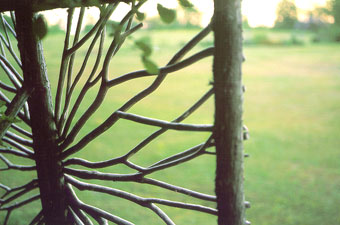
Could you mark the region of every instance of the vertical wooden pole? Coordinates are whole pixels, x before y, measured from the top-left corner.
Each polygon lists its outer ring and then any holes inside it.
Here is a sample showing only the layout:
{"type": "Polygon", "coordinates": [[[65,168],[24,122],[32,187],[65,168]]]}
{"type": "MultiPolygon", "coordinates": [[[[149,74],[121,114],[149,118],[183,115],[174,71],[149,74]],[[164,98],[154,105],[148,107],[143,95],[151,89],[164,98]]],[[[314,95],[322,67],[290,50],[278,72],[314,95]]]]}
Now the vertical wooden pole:
{"type": "Polygon", "coordinates": [[[215,123],[214,136],[216,145],[217,161],[215,191],[217,196],[218,224],[223,225],[243,225],[245,222],[245,213],[243,185],[243,156],[242,115],[243,111],[242,106],[243,97],[242,86],[242,74],[241,67],[243,59],[242,52],[242,25],[240,0],[214,0],[215,6],[213,22],[213,27],[215,42],[215,49],[213,70],[214,74],[215,102],[215,123]]]}
{"type": "Polygon", "coordinates": [[[57,143],[57,135],[52,106],[51,94],[43,52],[41,41],[38,40],[33,30],[33,13],[28,3],[27,7],[16,10],[16,28],[18,39],[18,45],[22,61],[22,67],[24,79],[24,84],[33,90],[28,100],[29,109],[31,117],[30,121],[31,123],[33,138],[33,145],[37,170],[41,200],[45,224],[50,225],[60,225],[67,224],[67,207],[64,188],[65,186],[62,170],[57,143]]]}

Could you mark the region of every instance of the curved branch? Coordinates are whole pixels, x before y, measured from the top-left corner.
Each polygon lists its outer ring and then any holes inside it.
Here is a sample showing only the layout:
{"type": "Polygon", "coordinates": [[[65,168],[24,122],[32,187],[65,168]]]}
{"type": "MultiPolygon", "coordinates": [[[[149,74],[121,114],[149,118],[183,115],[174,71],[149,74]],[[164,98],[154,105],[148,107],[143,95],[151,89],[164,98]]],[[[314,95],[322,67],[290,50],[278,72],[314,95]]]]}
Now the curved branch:
{"type": "MultiPolygon", "coordinates": [[[[143,5],[146,2],[143,0],[137,4],[135,9],[130,10],[127,14],[121,21],[119,25],[120,28],[115,31],[114,39],[112,41],[106,54],[100,74],[102,79],[102,83],[95,99],[92,103],[88,110],[83,114],[72,129],[70,133],[66,138],[64,142],[61,144],[60,149],[63,150],[69,145],[71,144],[79,132],[86,122],[99,107],[102,103],[108,90],[108,86],[106,85],[108,78],[108,74],[109,64],[116,50],[120,43],[121,37],[121,27],[134,15],[134,11],[143,5]]],[[[78,42],[79,43],[82,41],[78,42]]]]}
{"type": "Polygon", "coordinates": [[[73,205],[70,205],[70,207],[73,211],[83,223],[85,225],[93,225],[92,221],[77,207],[73,205]]]}
{"type": "MultiPolygon", "coordinates": [[[[15,200],[21,197],[27,193],[37,188],[38,187],[38,183],[32,181],[30,182],[23,187],[21,191],[10,197],[2,201],[0,204],[1,208],[4,205],[14,201],[15,200]]],[[[6,195],[7,195],[14,191],[9,190],[11,191],[7,191],[6,195]]],[[[2,199],[4,197],[3,195],[2,199]]]]}
{"type": "Polygon", "coordinates": [[[64,43],[64,47],[61,60],[59,71],[58,82],[55,100],[55,110],[54,108],[55,120],[56,124],[58,124],[59,120],[60,112],[61,108],[63,91],[65,79],[66,72],[68,64],[69,58],[70,57],[66,55],[67,50],[69,46],[71,32],[72,20],[73,20],[74,8],[69,8],[71,9],[68,9],[67,23],[66,32],[64,43]]]}
{"type": "Polygon", "coordinates": [[[187,195],[195,198],[204,200],[209,201],[215,202],[216,200],[216,196],[209,195],[194,191],[181,187],[177,186],[153,179],[149,178],[143,178],[141,183],[143,183],[156,186],[179,193],[187,195]]]}
{"type": "Polygon", "coordinates": [[[7,207],[2,207],[1,206],[0,211],[11,211],[17,208],[19,208],[23,206],[39,199],[40,199],[40,194],[36,194],[38,195],[35,195],[29,198],[19,202],[14,203],[14,204],[7,207]]]}
{"type": "Polygon", "coordinates": [[[10,154],[21,157],[29,159],[33,159],[33,156],[31,156],[21,151],[15,150],[11,148],[0,148],[0,153],[5,154],[10,154]]]}
{"type": "Polygon", "coordinates": [[[16,88],[13,88],[13,87],[6,84],[1,81],[0,82],[0,88],[7,91],[12,93],[16,93],[17,92],[16,88]]]}
{"type": "MultiPolygon", "coordinates": [[[[89,47],[87,51],[81,67],[76,76],[71,86],[66,89],[66,93],[65,100],[64,109],[62,113],[61,117],[59,121],[58,126],[59,133],[62,133],[63,128],[66,118],[70,103],[73,92],[76,86],[83,74],[87,65],[88,61],[88,60],[95,45],[99,37],[102,33],[103,29],[101,27],[96,34],[89,47]]],[[[68,84],[69,86],[71,82],[70,79],[70,75],[72,72],[72,68],[74,60],[75,54],[73,54],[70,59],[69,66],[69,75],[68,84]]],[[[79,35],[80,30],[77,34],[79,35]]]]}
{"type": "Polygon", "coordinates": [[[19,143],[28,147],[33,147],[33,141],[31,140],[25,139],[16,134],[9,131],[7,131],[5,135],[9,138],[19,143]]]}
{"type": "MultiPolygon", "coordinates": [[[[119,225],[133,225],[132,223],[117,216],[111,214],[103,210],[86,204],[79,200],[70,184],[68,184],[66,188],[66,191],[69,203],[71,207],[74,207],[86,212],[87,213],[92,217],[100,224],[106,224],[104,218],[119,225]]],[[[74,179],[67,176],[65,176],[66,179],[74,179]]]]}
{"type": "Polygon", "coordinates": [[[0,160],[4,162],[6,164],[7,168],[0,168],[0,171],[8,170],[13,169],[13,170],[26,171],[31,171],[36,169],[36,166],[28,166],[18,165],[14,164],[11,162],[5,157],[1,154],[0,155],[0,160]]]}
{"type": "Polygon", "coordinates": [[[100,180],[117,181],[138,181],[141,179],[141,175],[136,173],[134,174],[120,174],[104,173],[97,171],[93,171],[83,170],[68,168],[64,168],[64,170],[63,170],[65,174],[69,174],[80,178],[83,179],[96,179],[100,180]]]}
{"type": "Polygon", "coordinates": [[[166,213],[163,212],[160,208],[153,204],[151,204],[150,203],[149,208],[153,211],[168,225],[175,225],[175,224],[166,213]]]}
{"type": "Polygon", "coordinates": [[[37,179],[34,179],[32,180],[26,184],[12,188],[6,187],[8,186],[2,185],[0,183],[0,187],[5,190],[6,190],[6,193],[2,196],[0,197],[3,198],[12,193],[16,191],[22,190],[30,187],[33,185],[33,186],[37,184],[38,183],[37,179]]]}
{"type": "Polygon", "coordinates": [[[76,44],[65,52],[65,56],[69,56],[71,55],[81,47],[97,30],[101,25],[106,23],[106,22],[115,10],[118,5],[118,3],[115,3],[108,5],[104,12],[102,17],[100,17],[100,18],[91,30],[76,44]]]}
{"type": "Polygon", "coordinates": [[[32,220],[29,225],[41,224],[39,223],[42,222],[43,218],[44,218],[42,209],[32,220]]]}
{"type": "MultiPolygon", "coordinates": [[[[15,38],[17,38],[17,36],[15,32],[12,28],[4,18],[2,14],[0,14],[1,16],[2,23],[5,33],[6,37],[8,42],[7,43],[4,41],[5,44],[12,56],[20,67],[22,67],[22,64],[20,60],[16,54],[15,53],[12,46],[11,41],[8,34],[7,29],[9,29],[11,33],[12,33],[15,38]]],[[[23,80],[21,76],[16,77],[22,82],[23,80]]]]}
{"type": "Polygon", "coordinates": [[[27,154],[27,156],[28,154],[30,158],[34,158],[34,152],[27,148],[21,145],[13,140],[9,139],[5,137],[3,137],[2,140],[7,143],[11,145],[21,151],[27,154]]]}
{"type": "Polygon", "coordinates": [[[111,166],[116,164],[123,163],[124,163],[124,159],[121,157],[117,157],[119,158],[116,158],[104,161],[98,162],[91,162],[87,160],[80,158],[73,158],[66,160],[63,164],[64,166],[75,165],[80,165],[85,167],[94,169],[97,168],[102,168],[111,166]]]}
{"type": "MultiPolygon", "coordinates": [[[[6,112],[5,110],[5,115],[11,118],[15,118],[23,107],[25,103],[31,94],[33,90],[33,88],[26,87],[26,85],[24,85],[17,93],[13,99],[7,107],[6,112]]],[[[9,120],[4,120],[0,122],[0,141],[5,134],[13,122],[9,120]]]]}
{"type": "MultiPolygon", "coordinates": [[[[91,162],[83,159],[77,158],[73,158],[69,159],[64,162],[64,166],[73,165],[81,165],[90,168],[101,168],[111,166],[116,164],[128,162],[125,160],[129,158],[132,156],[149,143],[167,130],[166,128],[163,128],[155,132],[145,139],[124,156],[104,161],[98,162],[91,162]]],[[[200,99],[187,110],[174,120],[171,122],[180,122],[185,119],[189,116],[200,107],[203,103],[207,101],[209,97],[213,94],[213,89],[210,89],[207,93],[203,95],[200,99]]]]}
{"type": "Polygon", "coordinates": [[[144,176],[148,174],[152,173],[156,171],[163,170],[163,169],[172,167],[188,161],[199,156],[199,155],[203,154],[205,150],[210,144],[213,138],[212,134],[207,141],[202,145],[199,146],[199,148],[197,148],[196,152],[193,153],[189,155],[186,155],[182,157],[177,159],[177,156],[174,160],[167,162],[154,166],[148,168],[143,171],[142,173],[144,176]]]}
{"type": "MultiPolygon", "coordinates": [[[[199,61],[200,60],[209,56],[212,56],[214,52],[214,48],[212,47],[203,50],[195,54],[184,60],[174,64],[168,65],[159,69],[161,74],[162,73],[172,73],[187,67],[199,61]]],[[[151,74],[145,70],[139,70],[122,75],[107,82],[107,85],[110,87],[114,86],[127,81],[138,78],[158,75],[156,74],[151,74]]]]}
{"type": "Polygon", "coordinates": [[[97,78],[92,81],[91,81],[97,70],[100,62],[103,50],[103,47],[105,39],[105,32],[102,32],[99,46],[99,50],[96,59],[95,63],[89,76],[85,84],[82,88],[79,95],[78,96],[67,119],[61,136],[59,141],[63,141],[65,138],[68,132],[75,115],[79,108],[81,103],[85,96],[85,95],[89,89],[95,85],[99,80],[100,76],[100,73],[97,77],[97,78]]]}
{"type": "Polygon", "coordinates": [[[17,125],[12,123],[11,126],[13,129],[29,138],[31,138],[32,140],[33,136],[32,133],[29,132],[25,130],[17,125]]]}
{"type": "MultiPolygon", "coordinates": [[[[70,148],[64,151],[61,155],[61,159],[64,159],[69,156],[79,151],[94,139],[106,131],[119,119],[117,114],[114,112],[100,125],[84,137],[76,144],[70,148]]],[[[165,78],[167,74],[165,73],[160,73],[151,85],[126,102],[123,106],[119,108],[119,111],[125,112],[138,102],[156,90],[161,84],[165,78]]],[[[177,62],[201,40],[208,35],[211,30],[211,26],[208,26],[197,35],[190,41],[171,59],[167,65],[173,64],[177,62]]]]}
{"type": "Polygon", "coordinates": [[[212,125],[207,125],[203,124],[197,125],[185,124],[169,122],[161,120],[158,120],[133,114],[120,111],[115,111],[118,116],[118,117],[147,125],[155,126],[169,129],[187,131],[212,131],[213,127],[212,125]]]}
{"type": "MultiPolygon", "coordinates": [[[[153,168],[158,166],[163,165],[167,163],[172,162],[176,160],[178,160],[196,153],[199,152],[201,153],[199,154],[203,154],[206,152],[201,150],[203,149],[201,149],[205,144],[206,143],[202,143],[189,149],[179,153],[171,156],[159,161],[158,162],[153,164],[154,165],[149,166],[149,168],[153,168]]],[[[213,143],[209,143],[205,148],[205,149],[211,147],[215,145],[213,143]]]]}
{"type": "MultiPolygon", "coordinates": [[[[19,89],[21,87],[21,83],[19,79],[18,81],[18,77],[22,77],[19,74],[11,64],[4,56],[0,54],[0,65],[5,72],[6,72],[7,76],[15,87],[17,89],[19,89]]],[[[0,37],[2,37],[1,34],[0,37]]]]}
{"type": "Polygon", "coordinates": [[[79,181],[71,177],[66,175],[65,178],[66,181],[82,191],[85,190],[93,191],[103,193],[122,198],[128,200],[137,204],[151,209],[151,204],[155,203],[169,206],[174,207],[193,210],[201,212],[210,213],[208,214],[217,215],[217,210],[212,208],[206,207],[200,205],[190,204],[162,199],[152,198],[144,198],[127,192],[116,189],[103,186],[94,184],[91,184],[79,181]]]}

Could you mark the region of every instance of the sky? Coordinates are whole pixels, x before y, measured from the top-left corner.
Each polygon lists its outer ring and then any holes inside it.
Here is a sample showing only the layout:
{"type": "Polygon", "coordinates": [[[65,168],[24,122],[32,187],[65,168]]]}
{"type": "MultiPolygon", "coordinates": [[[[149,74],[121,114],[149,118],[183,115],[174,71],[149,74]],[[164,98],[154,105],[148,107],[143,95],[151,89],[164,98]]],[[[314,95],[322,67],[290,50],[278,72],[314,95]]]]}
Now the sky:
{"type": "MultiPolygon", "coordinates": [[[[242,13],[248,20],[250,27],[264,26],[273,27],[276,17],[276,8],[278,4],[282,0],[242,0],[242,13]]],[[[202,25],[208,24],[213,13],[213,0],[190,0],[201,13],[202,11],[202,25]]],[[[160,3],[166,7],[172,8],[176,8],[178,5],[177,0],[151,0],[146,2],[141,9],[141,11],[146,12],[149,16],[153,16],[157,15],[156,4],[160,3]]],[[[295,0],[295,4],[300,12],[304,12],[312,9],[316,6],[321,6],[325,5],[327,0],[295,0]]],[[[53,13],[49,12],[46,17],[49,18],[49,23],[54,24],[60,21],[60,15],[66,10],[55,10],[53,13]],[[55,16],[51,15],[55,13],[55,16]]],[[[92,19],[96,19],[98,14],[96,9],[92,9],[92,19]]],[[[128,9],[125,4],[121,4],[121,9],[115,11],[125,12],[124,7],[127,11],[128,9]]],[[[121,16],[116,14],[116,18],[117,17],[121,16]]]]}

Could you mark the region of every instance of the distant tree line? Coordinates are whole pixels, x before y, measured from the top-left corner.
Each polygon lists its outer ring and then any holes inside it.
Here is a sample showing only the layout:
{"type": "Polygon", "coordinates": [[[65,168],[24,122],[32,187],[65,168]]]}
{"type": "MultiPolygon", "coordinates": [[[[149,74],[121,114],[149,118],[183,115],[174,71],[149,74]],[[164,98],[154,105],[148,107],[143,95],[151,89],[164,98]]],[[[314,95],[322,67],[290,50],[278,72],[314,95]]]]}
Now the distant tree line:
{"type": "Polygon", "coordinates": [[[275,28],[282,29],[288,29],[297,28],[297,27],[301,28],[301,24],[305,24],[304,28],[312,29],[316,29],[322,26],[332,24],[340,28],[340,0],[328,0],[326,6],[322,7],[316,7],[308,13],[309,18],[306,22],[302,22],[298,20],[298,11],[294,0],[282,0],[278,5],[276,12],[277,12],[277,18],[275,22],[275,28]]]}

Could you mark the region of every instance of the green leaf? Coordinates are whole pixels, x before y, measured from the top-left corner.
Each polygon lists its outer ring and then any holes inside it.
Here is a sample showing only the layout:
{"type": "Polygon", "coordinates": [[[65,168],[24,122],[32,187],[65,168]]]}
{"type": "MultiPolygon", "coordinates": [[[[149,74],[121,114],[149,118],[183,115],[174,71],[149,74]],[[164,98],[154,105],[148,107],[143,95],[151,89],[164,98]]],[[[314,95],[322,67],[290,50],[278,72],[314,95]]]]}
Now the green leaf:
{"type": "Polygon", "coordinates": [[[151,60],[147,57],[143,56],[142,59],[143,64],[148,73],[153,74],[157,74],[159,73],[159,69],[157,65],[151,60]]]}
{"type": "Polygon", "coordinates": [[[2,114],[4,115],[1,115],[0,119],[0,123],[2,121],[7,121],[11,123],[16,123],[22,121],[18,119],[17,119],[14,117],[9,116],[2,114]]]}
{"type": "Polygon", "coordinates": [[[145,19],[145,13],[143,13],[138,11],[137,10],[136,15],[137,20],[142,21],[145,19]]]}
{"type": "Polygon", "coordinates": [[[6,102],[5,101],[1,101],[0,99],[0,108],[4,106],[6,106],[6,102]]]}
{"type": "Polygon", "coordinates": [[[120,33],[122,28],[122,26],[118,23],[120,22],[113,21],[109,21],[106,26],[107,26],[108,30],[108,33],[110,37],[116,37],[121,34],[120,33]]]}
{"type": "Polygon", "coordinates": [[[164,23],[170,24],[171,23],[175,20],[176,16],[176,11],[172,9],[169,9],[165,7],[158,3],[157,5],[157,9],[161,19],[164,23]]]}
{"type": "Polygon", "coordinates": [[[182,7],[187,8],[192,8],[195,6],[188,0],[178,0],[179,3],[182,7]]]}
{"type": "Polygon", "coordinates": [[[41,40],[45,37],[48,32],[48,26],[46,20],[43,15],[40,14],[36,16],[33,21],[33,31],[35,35],[36,35],[39,40],[41,40]]]}
{"type": "Polygon", "coordinates": [[[152,54],[152,47],[151,42],[149,38],[142,38],[140,39],[136,41],[135,40],[135,44],[142,52],[142,56],[148,57],[149,56],[152,54]]]}

